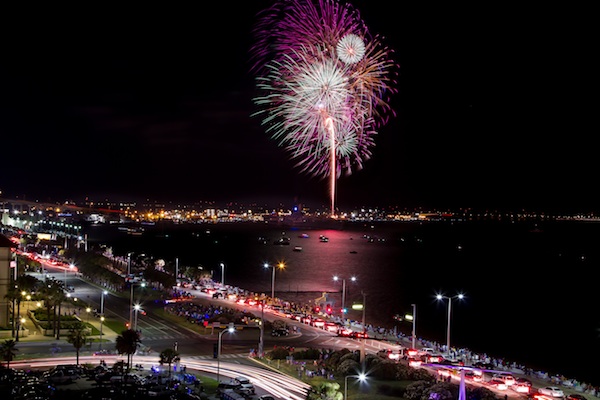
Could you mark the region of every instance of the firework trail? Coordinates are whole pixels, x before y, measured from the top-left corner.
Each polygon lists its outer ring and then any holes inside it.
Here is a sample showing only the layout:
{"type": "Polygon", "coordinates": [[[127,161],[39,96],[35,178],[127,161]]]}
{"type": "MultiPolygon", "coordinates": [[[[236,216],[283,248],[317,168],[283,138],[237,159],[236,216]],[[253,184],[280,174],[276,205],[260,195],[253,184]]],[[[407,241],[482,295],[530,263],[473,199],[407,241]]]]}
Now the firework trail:
{"type": "Polygon", "coordinates": [[[393,51],[381,43],[379,36],[371,36],[358,11],[348,4],[333,0],[279,0],[271,7],[259,13],[254,32],[256,40],[251,50],[252,59],[259,95],[253,101],[261,109],[253,115],[261,117],[266,130],[291,156],[302,171],[311,175],[330,178],[331,214],[335,215],[335,183],[343,171],[348,175],[363,168],[364,162],[370,158],[377,131],[394,113],[389,104],[390,97],[396,93],[397,64],[391,58],[393,51]]]}

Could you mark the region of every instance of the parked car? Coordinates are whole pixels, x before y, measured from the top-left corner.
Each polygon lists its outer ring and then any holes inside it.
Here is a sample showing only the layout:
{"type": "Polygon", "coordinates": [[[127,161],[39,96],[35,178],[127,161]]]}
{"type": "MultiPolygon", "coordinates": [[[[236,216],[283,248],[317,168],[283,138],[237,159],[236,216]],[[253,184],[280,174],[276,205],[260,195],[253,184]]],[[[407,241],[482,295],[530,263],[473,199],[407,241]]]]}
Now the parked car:
{"type": "Polygon", "coordinates": [[[286,328],[278,328],[272,330],[271,335],[275,337],[286,336],[290,335],[289,334],[289,330],[286,328]]]}
{"type": "Polygon", "coordinates": [[[79,374],[74,374],[68,371],[64,370],[56,370],[54,371],[47,371],[49,372],[42,377],[49,383],[54,384],[67,384],[72,382],[80,378],[79,374]]]}
{"type": "Polygon", "coordinates": [[[351,335],[352,338],[355,338],[360,339],[365,338],[365,339],[369,337],[367,332],[365,331],[353,331],[351,335]]]}
{"type": "Polygon", "coordinates": [[[541,394],[553,397],[563,397],[565,396],[563,391],[559,387],[553,386],[545,386],[547,387],[542,387],[537,390],[541,394]]]}
{"type": "Polygon", "coordinates": [[[524,384],[518,383],[516,383],[510,386],[510,388],[516,392],[519,393],[529,394],[531,391],[531,386],[523,383],[524,384]]]}
{"type": "Polygon", "coordinates": [[[119,374],[119,372],[109,369],[107,370],[96,374],[94,378],[97,384],[101,385],[102,384],[109,383],[112,376],[119,374]]]}
{"type": "Polygon", "coordinates": [[[532,386],[532,384],[531,380],[528,379],[523,377],[516,377],[515,380],[516,381],[515,384],[521,385],[532,386]]]}
{"type": "Polygon", "coordinates": [[[339,323],[330,322],[326,322],[323,328],[328,331],[330,332],[334,332],[334,333],[338,332],[340,325],[339,323]]]}
{"type": "Polygon", "coordinates": [[[508,387],[504,381],[496,378],[492,378],[491,380],[487,382],[488,384],[489,385],[497,389],[498,390],[506,390],[509,388],[508,387]]]}
{"type": "Polygon", "coordinates": [[[117,374],[110,377],[109,382],[112,384],[124,384],[122,383],[129,384],[142,385],[145,383],[145,379],[144,379],[139,376],[135,374],[117,374]]]}
{"type": "Polygon", "coordinates": [[[311,321],[311,325],[315,327],[322,328],[324,327],[326,321],[324,319],[320,318],[316,318],[311,321]]]}
{"type": "Polygon", "coordinates": [[[231,383],[227,383],[223,382],[219,383],[216,389],[216,393],[219,398],[223,393],[224,393],[228,391],[233,391],[238,388],[242,386],[241,385],[240,383],[236,381],[237,382],[231,383]]]}
{"type": "Polygon", "coordinates": [[[483,379],[482,374],[471,370],[467,370],[464,374],[466,380],[468,380],[476,382],[481,382],[483,379]]]}
{"type": "Polygon", "coordinates": [[[255,388],[248,378],[241,376],[239,376],[234,379],[241,385],[239,388],[235,389],[234,390],[241,394],[245,396],[251,396],[255,394],[255,388]]]}
{"type": "Polygon", "coordinates": [[[421,358],[424,362],[429,363],[441,363],[444,359],[444,357],[440,354],[426,354],[428,355],[423,355],[421,358]]]}
{"type": "Polygon", "coordinates": [[[145,377],[145,379],[146,385],[150,386],[161,385],[165,385],[169,382],[169,378],[170,377],[162,375],[155,374],[145,377]]]}
{"type": "Polygon", "coordinates": [[[459,360],[442,358],[442,361],[438,362],[438,363],[443,365],[458,366],[464,366],[464,362],[459,360]]]}
{"type": "Polygon", "coordinates": [[[493,375],[493,378],[499,379],[504,381],[505,382],[507,386],[511,386],[515,384],[516,382],[515,378],[514,377],[511,373],[506,372],[502,372],[493,375]]]}

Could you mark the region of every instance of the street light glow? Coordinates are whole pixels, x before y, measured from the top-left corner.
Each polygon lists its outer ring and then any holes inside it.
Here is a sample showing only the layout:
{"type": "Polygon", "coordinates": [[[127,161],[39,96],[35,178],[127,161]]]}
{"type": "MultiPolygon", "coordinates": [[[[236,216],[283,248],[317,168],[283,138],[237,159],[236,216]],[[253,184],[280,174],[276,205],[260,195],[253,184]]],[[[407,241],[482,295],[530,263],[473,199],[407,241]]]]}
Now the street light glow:
{"type": "Polygon", "coordinates": [[[451,309],[452,299],[457,299],[461,300],[464,299],[464,294],[460,293],[458,295],[454,296],[445,296],[441,294],[437,294],[436,296],[437,300],[441,300],[446,299],[448,300],[447,331],[447,353],[450,354],[451,349],[450,345],[451,323],[451,309]]]}
{"type": "Polygon", "coordinates": [[[344,400],[347,400],[347,394],[348,378],[352,377],[357,379],[357,381],[362,382],[364,382],[365,381],[367,377],[365,373],[360,373],[357,375],[349,375],[345,376],[344,381],[344,400]]]}
{"type": "Polygon", "coordinates": [[[282,270],[285,268],[285,264],[283,262],[279,262],[276,266],[274,265],[272,266],[267,263],[264,263],[263,266],[266,270],[266,268],[271,268],[273,269],[272,276],[272,284],[271,297],[271,301],[274,301],[275,297],[274,292],[275,294],[275,273],[276,267],[282,270]]]}

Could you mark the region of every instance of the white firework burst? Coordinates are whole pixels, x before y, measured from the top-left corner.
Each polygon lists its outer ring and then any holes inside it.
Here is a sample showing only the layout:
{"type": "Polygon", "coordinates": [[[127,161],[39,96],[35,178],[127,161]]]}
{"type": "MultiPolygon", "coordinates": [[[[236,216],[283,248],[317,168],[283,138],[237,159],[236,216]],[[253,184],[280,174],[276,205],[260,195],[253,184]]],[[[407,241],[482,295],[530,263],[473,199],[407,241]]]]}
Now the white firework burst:
{"type": "Polygon", "coordinates": [[[365,45],[362,39],[358,35],[352,34],[348,34],[340,39],[337,45],[337,52],[338,56],[344,63],[349,64],[356,64],[364,57],[365,53],[365,45]]]}

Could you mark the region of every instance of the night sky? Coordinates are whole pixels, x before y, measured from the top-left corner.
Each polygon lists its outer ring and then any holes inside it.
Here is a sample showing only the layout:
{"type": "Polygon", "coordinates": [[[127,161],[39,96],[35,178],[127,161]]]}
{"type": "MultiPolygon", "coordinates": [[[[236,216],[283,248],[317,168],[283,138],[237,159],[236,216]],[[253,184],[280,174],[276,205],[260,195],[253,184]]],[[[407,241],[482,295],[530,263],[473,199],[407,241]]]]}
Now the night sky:
{"type": "MultiPolygon", "coordinates": [[[[0,190],[4,197],[46,201],[97,199],[125,200],[270,202],[290,205],[296,202],[328,207],[328,181],[302,174],[251,113],[257,109],[251,100],[256,94],[254,75],[250,72],[249,49],[253,41],[251,31],[257,13],[271,3],[267,1],[244,1],[190,8],[171,5],[133,9],[90,8],[61,12],[55,9],[16,12],[3,20],[0,66],[0,190]]],[[[590,119],[595,91],[591,72],[596,45],[592,45],[591,10],[508,5],[448,6],[393,4],[384,0],[352,1],[373,34],[382,35],[399,65],[398,91],[392,103],[397,115],[379,131],[372,159],[366,162],[363,170],[338,180],[338,207],[387,206],[451,209],[470,207],[489,209],[519,209],[573,212],[598,210],[596,122],[590,119]]]]}

